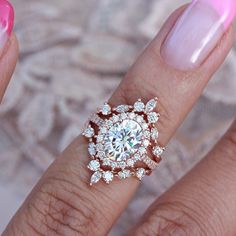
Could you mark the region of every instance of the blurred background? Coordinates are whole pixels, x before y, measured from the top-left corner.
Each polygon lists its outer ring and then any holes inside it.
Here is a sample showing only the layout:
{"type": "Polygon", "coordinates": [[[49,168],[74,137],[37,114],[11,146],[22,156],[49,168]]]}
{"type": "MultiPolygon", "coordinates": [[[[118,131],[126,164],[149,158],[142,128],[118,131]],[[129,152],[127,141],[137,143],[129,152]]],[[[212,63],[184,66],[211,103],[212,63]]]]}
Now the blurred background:
{"type": "MultiPolygon", "coordinates": [[[[167,17],[174,9],[187,1],[180,0],[49,0],[12,0],[16,14],[15,31],[20,41],[20,60],[12,81],[0,109],[0,233],[45,170],[65,147],[80,133],[82,125],[90,113],[107,99],[119,83],[124,74],[147,43],[151,40],[167,17]]],[[[200,99],[188,117],[171,142],[160,167],[150,178],[146,178],[135,197],[110,234],[113,236],[120,235],[135,222],[152,201],[191,168],[214,144],[230,125],[236,114],[236,47],[228,57],[225,63],[208,86],[200,99]]]]}

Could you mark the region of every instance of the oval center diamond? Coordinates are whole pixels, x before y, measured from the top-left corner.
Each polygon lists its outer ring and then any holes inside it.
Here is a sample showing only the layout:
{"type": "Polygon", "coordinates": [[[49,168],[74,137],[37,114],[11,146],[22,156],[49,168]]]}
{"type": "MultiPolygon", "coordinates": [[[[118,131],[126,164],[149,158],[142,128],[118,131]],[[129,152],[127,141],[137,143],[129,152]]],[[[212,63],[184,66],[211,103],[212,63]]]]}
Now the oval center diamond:
{"type": "Polygon", "coordinates": [[[127,119],[128,120],[124,120],[120,123],[115,124],[115,125],[110,128],[105,136],[104,141],[104,143],[105,153],[108,158],[115,161],[121,161],[125,160],[130,157],[130,155],[134,153],[138,150],[142,143],[142,129],[140,125],[135,121],[127,119]]]}

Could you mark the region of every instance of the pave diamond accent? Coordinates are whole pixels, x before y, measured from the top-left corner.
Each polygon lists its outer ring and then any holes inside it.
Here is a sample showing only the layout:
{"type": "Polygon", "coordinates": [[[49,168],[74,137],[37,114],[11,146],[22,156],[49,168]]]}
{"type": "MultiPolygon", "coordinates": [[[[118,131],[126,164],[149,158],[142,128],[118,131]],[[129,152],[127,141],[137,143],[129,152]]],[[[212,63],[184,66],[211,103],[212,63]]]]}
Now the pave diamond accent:
{"type": "Polygon", "coordinates": [[[148,122],[152,124],[156,123],[159,119],[159,114],[156,113],[156,112],[152,112],[148,114],[148,122]]]}
{"type": "Polygon", "coordinates": [[[151,142],[147,139],[146,138],[143,142],[144,147],[148,147],[150,143],[151,142]]]}
{"type": "Polygon", "coordinates": [[[101,127],[100,130],[101,133],[104,134],[107,132],[107,128],[105,127],[101,127]]]}
{"type": "Polygon", "coordinates": [[[131,176],[131,171],[129,170],[123,170],[119,172],[118,171],[118,175],[120,179],[125,179],[131,176]]]}
{"type": "Polygon", "coordinates": [[[157,146],[153,148],[153,154],[158,157],[160,157],[163,153],[165,149],[159,146],[157,146]]]}
{"type": "Polygon", "coordinates": [[[136,174],[137,177],[140,181],[146,174],[146,172],[144,168],[138,168],[136,174]]]}
{"type": "Polygon", "coordinates": [[[91,176],[90,185],[92,185],[98,182],[99,182],[99,181],[102,177],[102,173],[99,171],[95,171],[97,172],[93,172],[95,173],[91,176]]]}
{"type": "Polygon", "coordinates": [[[117,165],[118,168],[124,169],[126,166],[126,164],[123,160],[122,162],[118,162],[117,165]]]}
{"type": "Polygon", "coordinates": [[[117,115],[113,115],[112,120],[114,123],[118,122],[119,120],[119,116],[117,115]]]}
{"type": "Polygon", "coordinates": [[[83,134],[89,141],[88,147],[88,151],[91,157],[88,167],[93,173],[90,180],[91,185],[96,183],[102,180],[108,184],[116,177],[123,179],[133,176],[140,180],[152,170],[156,168],[161,159],[160,156],[165,149],[157,145],[158,131],[155,125],[161,115],[153,110],[157,107],[157,98],[149,100],[145,105],[140,98],[133,106],[124,104],[113,108],[106,102],[97,112],[97,113],[91,116],[90,120],[87,124],[83,134]],[[152,150],[153,159],[148,156],[148,150],[152,150]],[[142,168],[139,167],[142,161],[142,168]]]}
{"type": "Polygon", "coordinates": [[[97,142],[102,142],[103,140],[103,135],[98,135],[97,138],[97,142]]]}
{"type": "Polygon", "coordinates": [[[111,108],[109,104],[105,103],[101,109],[102,114],[105,115],[109,115],[111,112],[111,108]]]}
{"type": "Polygon", "coordinates": [[[100,160],[103,160],[106,156],[104,151],[98,151],[97,157],[98,156],[100,160]]]}
{"type": "Polygon", "coordinates": [[[132,112],[130,114],[129,112],[129,117],[130,119],[134,119],[136,116],[136,114],[132,112]]]}
{"type": "Polygon", "coordinates": [[[157,98],[153,99],[151,99],[146,105],[145,112],[148,113],[154,110],[157,104],[157,98]]]}
{"type": "Polygon", "coordinates": [[[120,105],[114,109],[116,110],[116,111],[120,113],[127,112],[129,110],[129,106],[127,105],[120,105]]]}
{"type": "Polygon", "coordinates": [[[139,150],[140,155],[142,155],[146,154],[147,151],[145,147],[140,147],[139,150]]]}
{"type": "Polygon", "coordinates": [[[103,165],[106,166],[111,166],[112,162],[110,159],[106,158],[103,160],[103,165]]]}
{"type": "Polygon", "coordinates": [[[145,130],[144,133],[144,137],[148,139],[150,139],[150,136],[151,134],[149,130],[145,130]]]}
{"type": "Polygon", "coordinates": [[[102,126],[104,122],[97,114],[93,114],[90,119],[90,121],[94,123],[99,126],[102,126]]]}
{"type": "Polygon", "coordinates": [[[159,132],[158,132],[157,128],[152,128],[151,132],[151,136],[152,140],[156,141],[157,140],[159,136],[159,132]]]}
{"type": "Polygon", "coordinates": [[[101,143],[97,143],[99,144],[96,144],[96,149],[98,152],[103,151],[103,145],[101,143]]]}
{"type": "Polygon", "coordinates": [[[135,102],[134,106],[134,110],[137,112],[141,112],[144,111],[145,105],[140,99],[139,101],[135,102]]]}
{"type": "Polygon", "coordinates": [[[104,179],[106,183],[110,183],[113,179],[113,173],[110,171],[106,171],[104,172],[103,173],[103,179],[104,179]]]}
{"type": "Polygon", "coordinates": [[[84,130],[83,134],[85,137],[90,138],[94,136],[94,129],[90,126],[89,126],[84,130]]]}
{"type": "Polygon", "coordinates": [[[89,143],[88,150],[89,154],[92,156],[94,156],[96,153],[96,147],[94,143],[89,143]]]}
{"type": "Polygon", "coordinates": [[[88,166],[89,169],[93,171],[97,171],[100,167],[100,164],[98,160],[94,160],[90,161],[90,162],[88,166]]]}
{"type": "Polygon", "coordinates": [[[145,155],[142,159],[145,164],[147,164],[148,167],[152,170],[154,170],[158,165],[159,164],[151,159],[149,158],[151,157],[146,156],[145,155]]]}
{"type": "Polygon", "coordinates": [[[133,159],[129,159],[128,161],[127,159],[127,165],[130,167],[134,167],[135,161],[133,159]]]}
{"type": "Polygon", "coordinates": [[[135,162],[136,161],[140,161],[141,158],[139,154],[135,154],[134,157],[135,162]]]}

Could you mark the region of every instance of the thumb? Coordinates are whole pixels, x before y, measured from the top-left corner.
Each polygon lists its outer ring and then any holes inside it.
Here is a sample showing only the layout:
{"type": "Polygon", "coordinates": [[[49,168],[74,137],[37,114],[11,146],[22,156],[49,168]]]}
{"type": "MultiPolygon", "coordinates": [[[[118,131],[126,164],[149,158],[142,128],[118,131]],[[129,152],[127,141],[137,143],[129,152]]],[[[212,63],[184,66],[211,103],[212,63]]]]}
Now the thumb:
{"type": "Polygon", "coordinates": [[[6,89],[16,65],[18,54],[18,45],[17,40],[14,34],[12,34],[13,25],[14,19],[14,13],[13,8],[10,3],[6,0],[0,0],[0,101],[1,101],[6,89]]]}

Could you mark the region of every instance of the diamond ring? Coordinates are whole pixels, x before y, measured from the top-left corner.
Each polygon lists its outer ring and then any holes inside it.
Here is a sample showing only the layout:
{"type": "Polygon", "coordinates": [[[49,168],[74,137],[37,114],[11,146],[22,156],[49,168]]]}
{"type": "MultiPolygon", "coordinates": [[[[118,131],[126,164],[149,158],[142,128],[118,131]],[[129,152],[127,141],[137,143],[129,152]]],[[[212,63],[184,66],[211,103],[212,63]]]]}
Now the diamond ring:
{"type": "Polygon", "coordinates": [[[161,115],[153,110],[157,107],[157,97],[148,101],[145,105],[140,98],[133,105],[120,105],[113,108],[107,102],[98,110],[96,114],[92,115],[85,127],[83,134],[89,141],[88,147],[88,151],[91,159],[88,165],[88,169],[93,172],[90,181],[90,186],[102,180],[109,184],[116,176],[120,179],[125,179],[132,176],[136,177],[140,180],[146,175],[150,175],[152,170],[156,168],[161,159],[161,154],[166,149],[158,144],[158,130],[155,125],[158,121],[161,115]]]}

